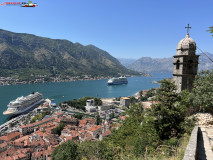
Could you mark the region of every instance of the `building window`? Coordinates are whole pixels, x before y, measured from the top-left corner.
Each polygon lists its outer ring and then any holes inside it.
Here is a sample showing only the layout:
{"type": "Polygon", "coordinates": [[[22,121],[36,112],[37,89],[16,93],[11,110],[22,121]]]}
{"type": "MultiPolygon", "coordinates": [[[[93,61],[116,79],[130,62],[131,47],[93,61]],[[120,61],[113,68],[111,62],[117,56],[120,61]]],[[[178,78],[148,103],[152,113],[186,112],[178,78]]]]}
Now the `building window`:
{"type": "Polygon", "coordinates": [[[189,74],[192,74],[193,72],[193,61],[191,60],[189,60],[187,64],[187,70],[189,74]]]}
{"type": "Polygon", "coordinates": [[[190,69],[192,68],[193,62],[192,60],[189,60],[188,63],[187,67],[188,66],[187,68],[190,69]]]}
{"type": "Polygon", "coordinates": [[[177,59],[176,65],[176,69],[179,69],[180,65],[180,61],[178,60],[177,59]]]}

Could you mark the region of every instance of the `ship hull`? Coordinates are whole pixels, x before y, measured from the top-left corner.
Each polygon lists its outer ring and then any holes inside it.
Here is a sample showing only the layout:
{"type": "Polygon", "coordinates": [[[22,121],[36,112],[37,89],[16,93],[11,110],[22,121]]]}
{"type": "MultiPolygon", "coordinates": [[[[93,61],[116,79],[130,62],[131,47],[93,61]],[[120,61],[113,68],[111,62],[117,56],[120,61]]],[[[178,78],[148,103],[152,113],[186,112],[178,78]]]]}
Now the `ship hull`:
{"type": "Polygon", "coordinates": [[[11,112],[7,111],[3,112],[4,115],[11,116],[15,116],[23,113],[28,111],[34,107],[36,107],[34,106],[41,103],[45,100],[43,99],[41,99],[41,100],[37,102],[32,105],[29,106],[22,110],[20,110],[16,112],[11,112]]]}
{"type": "Polygon", "coordinates": [[[108,85],[117,85],[128,84],[128,82],[121,82],[123,83],[119,82],[120,83],[112,82],[113,83],[108,82],[108,85]]]}

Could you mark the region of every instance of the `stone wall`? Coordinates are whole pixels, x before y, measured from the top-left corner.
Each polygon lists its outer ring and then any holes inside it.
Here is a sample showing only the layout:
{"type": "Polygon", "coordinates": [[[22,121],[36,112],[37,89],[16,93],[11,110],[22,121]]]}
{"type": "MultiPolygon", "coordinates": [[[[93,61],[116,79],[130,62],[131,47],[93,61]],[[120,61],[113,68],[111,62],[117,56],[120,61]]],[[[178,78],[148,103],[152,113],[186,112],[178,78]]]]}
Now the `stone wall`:
{"type": "Polygon", "coordinates": [[[196,125],[192,132],[189,142],[185,151],[185,153],[183,159],[184,160],[196,160],[197,145],[198,129],[198,125],[196,125]]]}

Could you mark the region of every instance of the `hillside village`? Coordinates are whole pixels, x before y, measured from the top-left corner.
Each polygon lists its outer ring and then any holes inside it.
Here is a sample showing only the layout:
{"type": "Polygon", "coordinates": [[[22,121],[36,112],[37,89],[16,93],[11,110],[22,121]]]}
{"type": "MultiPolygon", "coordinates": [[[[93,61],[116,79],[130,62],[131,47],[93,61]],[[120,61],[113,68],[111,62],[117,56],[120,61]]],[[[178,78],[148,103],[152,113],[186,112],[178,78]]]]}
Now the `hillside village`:
{"type": "Polygon", "coordinates": [[[11,85],[29,84],[45,83],[50,82],[70,82],[75,81],[92,80],[97,80],[110,78],[108,76],[104,77],[105,76],[95,76],[95,77],[90,75],[74,76],[75,77],[68,76],[61,78],[63,77],[58,76],[52,77],[49,75],[31,75],[28,79],[30,80],[22,80],[18,78],[12,77],[14,76],[8,77],[0,77],[0,86],[11,85]]]}

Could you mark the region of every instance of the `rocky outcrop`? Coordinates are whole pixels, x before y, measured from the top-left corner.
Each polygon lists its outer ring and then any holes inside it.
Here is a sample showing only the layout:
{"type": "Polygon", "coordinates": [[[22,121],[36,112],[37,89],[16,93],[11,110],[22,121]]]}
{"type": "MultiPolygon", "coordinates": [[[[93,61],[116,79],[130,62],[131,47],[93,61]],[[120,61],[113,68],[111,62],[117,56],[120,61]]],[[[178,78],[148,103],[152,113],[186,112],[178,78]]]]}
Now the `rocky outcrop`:
{"type": "Polygon", "coordinates": [[[200,126],[207,126],[211,124],[213,124],[213,116],[209,113],[198,113],[193,116],[197,119],[199,127],[200,126]]]}

